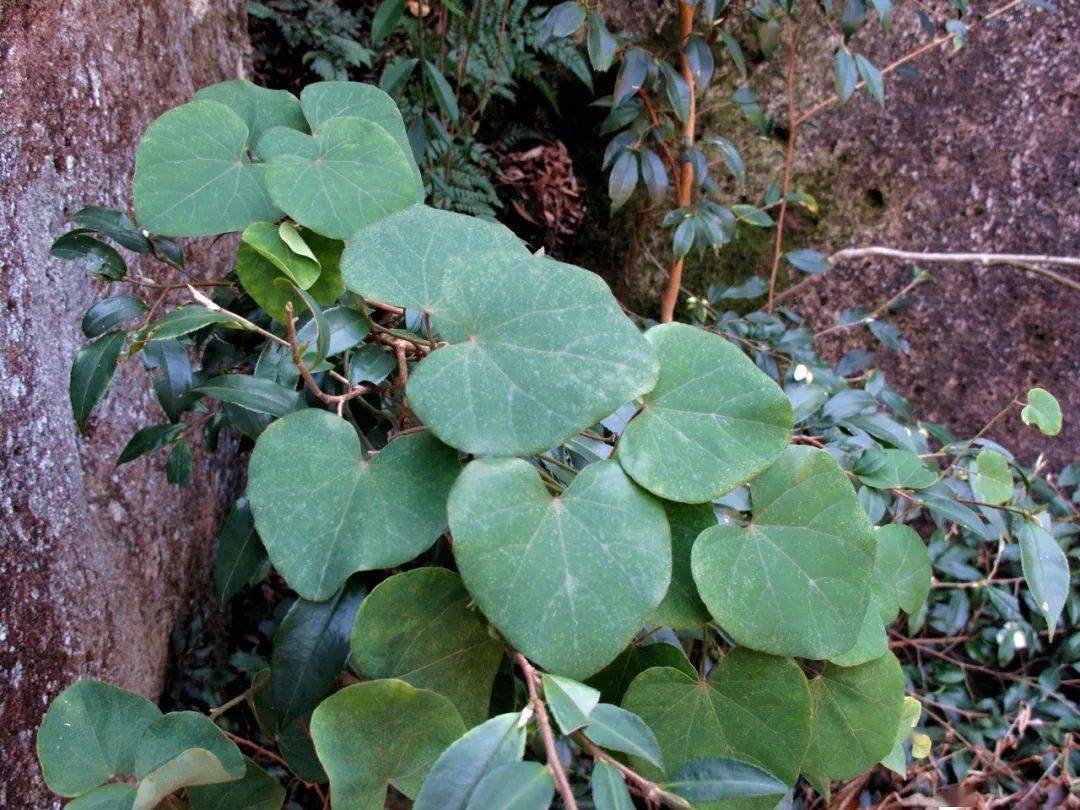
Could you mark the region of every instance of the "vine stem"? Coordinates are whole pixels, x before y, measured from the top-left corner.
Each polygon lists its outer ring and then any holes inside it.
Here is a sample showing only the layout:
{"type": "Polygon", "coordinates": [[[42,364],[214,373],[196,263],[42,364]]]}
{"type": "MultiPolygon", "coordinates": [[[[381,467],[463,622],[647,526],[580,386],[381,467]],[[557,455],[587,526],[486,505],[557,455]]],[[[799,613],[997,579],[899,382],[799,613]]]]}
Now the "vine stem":
{"type": "Polygon", "coordinates": [[[642,776],[627,766],[617,761],[581,734],[575,738],[594,759],[609,765],[617,769],[630,788],[641,795],[646,801],[655,804],[662,804],[678,810],[690,810],[691,805],[680,797],[665,791],[657,784],[642,776]]]}
{"type": "Polygon", "coordinates": [[[536,670],[523,654],[515,651],[513,657],[515,662],[521,670],[525,681],[530,701],[534,711],[545,747],[548,767],[552,772],[556,786],[562,798],[566,810],[579,810],[567,777],[558,756],[553,732],[540,691],[541,687],[539,676],[536,670]]]}
{"type": "MultiPolygon", "coordinates": [[[[680,1],[680,19],[679,37],[680,45],[679,60],[681,73],[689,88],[689,109],[683,128],[683,149],[692,148],[695,138],[697,109],[696,86],[687,51],[687,45],[692,33],[696,2],[680,1]]],[[[674,321],[674,312],[680,290],[684,259],[680,258],[673,260],[668,273],[668,279],[661,299],[661,322],[666,323],[674,321]]],[[[676,189],[678,208],[686,208],[691,204],[693,188],[693,164],[686,159],[679,167],[676,189]]]]}
{"type": "Polygon", "coordinates": [[[341,406],[346,402],[374,389],[365,386],[354,386],[347,393],[339,395],[328,394],[322,390],[303,361],[299,345],[295,326],[296,320],[291,302],[285,302],[287,340],[294,364],[299,371],[308,389],[324,403],[337,406],[341,406]]]}

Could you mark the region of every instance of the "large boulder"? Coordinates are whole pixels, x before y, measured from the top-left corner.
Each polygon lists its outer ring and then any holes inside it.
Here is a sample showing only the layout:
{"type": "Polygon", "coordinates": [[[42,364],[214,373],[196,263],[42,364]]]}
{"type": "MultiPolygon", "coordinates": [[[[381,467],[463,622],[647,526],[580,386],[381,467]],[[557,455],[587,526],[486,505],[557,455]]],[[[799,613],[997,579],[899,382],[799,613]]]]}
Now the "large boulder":
{"type": "MultiPolygon", "coordinates": [[[[136,363],[126,364],[83,437],[75,429],[67,393],[70,359],[84,342],[79,324],[83,311],[103,294],[82,270],[49,257],[50,240],[65,229],[69,215],[86,203],[119,206],[128,204],[135,146],[148,121],[201,86],[242,73],[247,57],[246,16],[242,0],[210,3],[205,0],[77,0],[61,4],[39,0],[4,0],[0,17],[0,293],[0,597],[0,744],[5,763],[0,775],[0,807],[59,807],[40,781],[33,740],[47,703],[77,677],[99,677],[155,697],[164,677],[170,630],[202,590],[224,501],[237,482],[225,447],[216,456],[200,451],[193,485],[182,490],[165,483],[158,458],[115,469],[116,455],[134,429],[164,420],[136,363]]],[[[226,254],[203,249],[189,259],[200,273],[215,273],[215,260],[226,254]]],[[[160,266],[145,265],[144,275],[161,275],[160,266]]]]}

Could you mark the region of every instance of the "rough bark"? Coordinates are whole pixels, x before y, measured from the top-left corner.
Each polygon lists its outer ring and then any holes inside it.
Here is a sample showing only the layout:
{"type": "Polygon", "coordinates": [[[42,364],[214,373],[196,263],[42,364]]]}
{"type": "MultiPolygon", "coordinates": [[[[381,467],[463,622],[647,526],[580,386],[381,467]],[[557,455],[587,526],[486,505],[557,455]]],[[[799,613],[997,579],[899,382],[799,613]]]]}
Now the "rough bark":
{"type": "MultiPolygon", "coordinates": [[[[170,630],[203,586],[224,494],[236,484],[226,447],[215,456],[199,452],[194,485],[182,490],[165,484],[158,458],[114,469],[114,460],[127,437],[138,427],[165,421],[137,367],[123,368],[84,437],[76,432],[67,396],[68,369],[73,354],[84,342],[78,325],[82,312],[103,293],[84,271],[49,257],[49,241],[65,228],[67,216],[85,204],[126,206],[136,142],[149,120],[187,98],[196,87],[242,74],[248,54],[243,0],[75,0],[64,2],[0,0],[0,292],[4,301],[0,326],[0,685],[0,807],[40,807],[56,804],[40,780],[34,749],[34,734],[49,700],[75,678],[93,675],[153,697],[162,685],[170,630]]],[[[214,260],[206,250],[192,257],[204,263],[214,260]]],[[[145,275],[160,275],[160,267],[144,267],[145,275]]]]}

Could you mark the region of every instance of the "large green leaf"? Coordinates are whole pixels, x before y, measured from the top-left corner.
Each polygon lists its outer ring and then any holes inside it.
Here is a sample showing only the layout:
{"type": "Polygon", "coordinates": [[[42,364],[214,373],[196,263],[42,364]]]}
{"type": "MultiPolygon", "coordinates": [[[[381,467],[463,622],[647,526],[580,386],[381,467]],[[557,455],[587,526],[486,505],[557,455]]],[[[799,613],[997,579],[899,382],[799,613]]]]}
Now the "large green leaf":
{"type": "Polygon", "coordinates": [[[380,126],[392,137],[409,160],[418,186],[422,184],[419,170],[412,157],[413,153],[400,111],[391,97],[376,85],[342,81],[328,81],[306,85],[301,94],[301,103],[305,114],[312,128],[316,129],[333,117],[352,117],[366,119],[380,126]]]}
{"type": "Polygon", "coordinates": [[[450,698],[468,725],[481,722],[488,714],[492,684],[503,655],[501,645],[488,633],[486,621],[474,610],[469,608],[472,599],[457,574],[442,568],[424,567],[390,577],[373,590],[361,607],[352,631],[352,660],[368,678],[398,678],[417,687],[430,689],[450,698]]]}
{"type": "Polygon", "coordinates": [[[1017,530],[1017,537],[1020,546],[1022,569],[1029,588],[1047,622],[1051,638],[1069,593],[1070,577],[1068,559],[1050,530],[1049,516],[1045,512],[1036,519],[1023,518],[1017,530]]]}
{"type": "Polygon", "coordinates": [[[249,131],[243,120],[227,106],[216,101],[198,100],[173,108],[152,122],[138,145],[133,185],[135,210],[140,224],[154,233],[169,236],[204,236],[242,230],[251,222],[276,219],[280,213],[271,202],[263,183],[264,166],[251,163],[246,153],[249,131]]]}
{"type": "Polygon", "coordinates": [[[910,526],[895,523],[875,528],[877,543],[874,578],[872,584],[873,600],[879,608],[882,620],[887,623],[895,619],[900,608],[911,614],[917,612],[925,602],[930,590],[932,573],[929,553],[921,538],[910,526]]]}
{"type": "Polygon", "coordinates": [[[434,330],[452,345],[433,352],[411,373],[407,390],[412,409],[444,442],[474,454],[513,455],[546,450],[611,413],[625,402],[652,389],[658,370],[651,348],[625,316],[601,278],[579,268],[545,259],[498,251],[450,259],[444,272],[442,296],[431,313],[434,330]]]}
{"type": "Polygon", "coordinates": [[[133,773],[135,753],[142,733],[162,714],[153,703],[138,695],[95,680],[81,680],[66,688],[50,704],[36,739],[37,752],[46,785],[55,793],[67,797],[78,796],[104,783],[113,777],[133,773]]]}
{"type": "Polygon", "coordinates": [[[446,526],[446,498],[459,471],[457,455],[425,431],[398,437],[370,460],[365,459],[353,426],[325,410],[305,409],[272,423],[259,437],[249,465],[248,495],[258,530],[271,559],[293,589],[305,598],[315,601],[328,599],[353,572],[386,568],[407,562],[432,544],[446,526]]]}
{"type": "Polygon", "coordinates": [[[339,691],[321,703],[312,716],[311,733],[320,759],[329,775],[335,810],[383,810],[388,784],[410,798],[416,796],[426,775],[446,748],[465,733],[465,727],[452,703],[444,697],[428,690],[417,689],[400,680],[376,680],[353,685],[339,691]]]}
{"type": "Polygon", "coordinates": [[[320,147],[316,157],[294,154],[275,155],[266,165],[266,185],[275,204],[301,224],[324,236],[340,239],[349,238],[363,227],[387,215],[422,201],[423,193],[417,182],[411,160],[390,135],[377,124],[361,118],[333,118],[321,125],[313,137],[320,147]]]}
{"type": "Polygon", "coordinates": [[[246,770],[245,760],[236,745],[205,715],[190,711],[170,712],[151,723],[139,742],[135,757],[135,774],[140,781],[133,810],[147,810],[156,806],[163,798],[184,787],[219,783],[242,779],[246,770]]]}
{"type": "Polygon", "coordinates": [[[467,806],[466,810],[536,810],[546,810],[550,807],[554,794],[554,781],[550,770],[537,762],[517,762],[499,765],[485,776],[475,790],[467,806]]]}
{"type": "Polygon", "coordinates": [[[707,502],[745,483],[779,458],[789,442],[793,420],[791,403],[781,389],[740,350],[721,336],[684,324],[670,323],[652,327],[645,336],[655,349],[660,362],[660,376],[655,388],[645,396],[641,412],[629,423],[620,440],[618,458],[624,469],[642,486],[665,499],[689,503],[707,502]]]}
{"type": "MultiPolygon", "coordinates": [[[[700,758],[729,757],[757,765],[791,786],[795,781],[811,735],[811,695],[801,670],[792,659],[774,657],[737,648],[720,661],[707,681],[668,667],[649,669],[633,680],[622,705],[642,717],[655,733],[662,752],[668,776],[674,776],[686,763],[700,758]]],[[[770,808],[776,803],[744,798],[738,806],[770,808]]],[[[646,774],[660,779],[663,775],[644,764],[646,774]]]]}
{"type": "Polygon", "coordinates": [[[671,532],[673,566],[671,584],[663,600],[650,616],[650,623],[681,629],[700,627],[710,622],[710,614],[699,596],[692,576],[691,563],[692,548],[698,536],[705,530],[718,524],[712,504],[683,504],[671,502],[663,502],[671,532]]]}
{"type": "MultiPolygon", "coordinates": [[[[301,297],[294,288],[283,280],[289,277],[250,245],[242,242],[237,251],[237,275],[246,292],[275,320],[282,323],[286,320],[285,305],[288,301],[293,303],[294,314],[299,315],[304,309],[301,297]]],[[[340,270],[340,259],[343,248],[343,242],[321,236],[307,229],[301,229],[300,233],[319,261],[321,270],[317,278],[305,292],[321,306],[333,304],[344,291],[340,270]]]]}
{"type": "Polygon", "coordinates": [[[278,781],[250,759],[245,758],[246,770],[242,779],[224,783],[191,787],[187,792],[192,810],[279,810],[285,801],[285,790],[278,781]]]}
{"type": "Polygon", "coordinates": [[[448,506],[457,564],[465,584],[483,612],[514,646],[549,671],[581,680],[609,663],[632,638],[667,589],[671,567],[669,529],[660,503],[638,488],[614,462],[598,462],[584,469],[561,496],[552,499],[533,466],[520,459],[478,460],[468,465],[452,490],[448,506]]]}
{"type": "Polygon", "coordinates": [[[486,774],[499,765],[522,760],[527,732],[518,713],[508,713],[496,716],[470,730],[442,753],[426,777],[413,806],[413,810],[464,810],[477,786],[486,774]]]}
{"type": "Polygon", "coordinates": [[[196,101],[214,101],[226,105],[244,122],[248,129],[247,146],[253,149],[267,129],[277,126],[286,127],[305,132],[308,128],[299,100],[288,91],[263,88],[245,79],[235,79],[205,87],[196,92],[194,97],[196,101]]]}
{"type": "Polygon", "coordinates": [[[842,469],[828,452],[805,446],[791,446],[775,464],[749,485],[754,520],[747,526],[725,525],[706,530],[695,543],[691,565],[700,595],[715,618],[738,643],[769,653],[823,659],[843,652],[855,644],[869,601],[876,543],[872,527],[842,469]]]}
{"type": "Polygon", "coordinates": [[[431,310],[440,295],[444,270],[450,259],[498,249],[510,253],[529,254],[524,244],[506,227],[474,217],[414,204],[361,230],[347,243],[342,260],[342,275],[348,288],[366,298],[420,310],[431,310]]]}
{"type": "Polygon", "coordinates": [[[105,393],[116,371],[120,354],[127,340],[127,332],[120,331],[106,333],[89,344],[77,353],[71,368],[69,384],[69,393],[73,416],[80,430],[85,430],[90,415],[105,393]]]}
{"type": "Polygon", "coordinates": [[[350,633],[365,590],[357,580],[347,583],[327,601],[313,602],[301,598],[294,603],[274,634],[270,684],[275,708],[284,724],[296,718],[310,713],[332,689],[348,659],[350,633]]]}
{"type": "Polygon", "coordinates": [[[847,779],[856,776],[872,766],[888,754],[894,742],[904,700],[904,677],[896,658],[889,652],[876,660],[859,666],[846,668],[827,663],[821,674],[809,682],[813,703],[813,735],[803,763],[804,772],[820,778],[847,779]]]}

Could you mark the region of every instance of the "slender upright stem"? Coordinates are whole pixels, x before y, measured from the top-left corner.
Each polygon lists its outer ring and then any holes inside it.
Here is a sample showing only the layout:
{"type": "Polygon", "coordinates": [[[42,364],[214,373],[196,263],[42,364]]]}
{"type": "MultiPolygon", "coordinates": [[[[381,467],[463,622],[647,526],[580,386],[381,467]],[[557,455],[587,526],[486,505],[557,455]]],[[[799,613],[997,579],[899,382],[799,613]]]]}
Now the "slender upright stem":
{"type": "Polygon", "coordinates": [[[540,678],[535,669],[522,653],[516,651],[513,656],[515,662],[521,670],[525,681],[531,705],[534,711],[545,747],[548,767],[551,771],[557,788],[562,798],[566,810],[579,810],[566,774],[558,757],[554,736],[544,703],[540,695],[540,678]]]}

